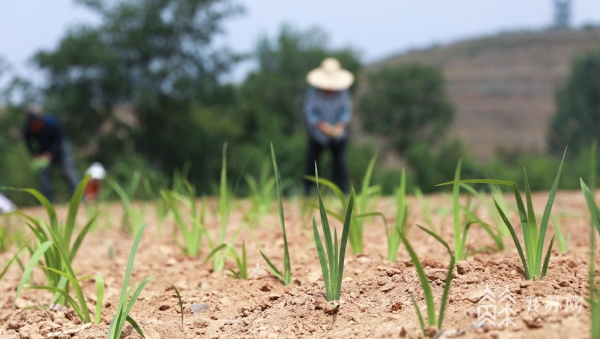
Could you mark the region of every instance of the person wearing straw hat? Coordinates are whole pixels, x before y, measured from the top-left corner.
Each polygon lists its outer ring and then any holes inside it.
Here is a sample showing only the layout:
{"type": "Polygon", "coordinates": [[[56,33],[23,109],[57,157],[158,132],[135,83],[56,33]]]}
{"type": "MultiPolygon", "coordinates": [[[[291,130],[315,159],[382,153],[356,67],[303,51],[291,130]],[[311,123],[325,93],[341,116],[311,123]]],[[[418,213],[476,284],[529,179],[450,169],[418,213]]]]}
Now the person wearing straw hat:
{"type": "MultiPolygon", "coordinates": [[[[348,127],[352,117],[352,97],[349,89],[354,81],[354,75],[349,71],[342,68],[340,63],[337,59],[329,57],[324,59],[320,66],[310,71],[306,77],[309,87],[305,99],[304,109],[307,122],[307,130],[309,138],[305,174],[309,176],[315,176],[315,163],[325,149],[331,149],[333,156],[333,182],[346,194],[349,190],[349,184],[345,161],[345,156],[348,133],[348,127]]],[[[314,183],[305,179],[304,184],[305,194],[309,195],[314,183]]]]}

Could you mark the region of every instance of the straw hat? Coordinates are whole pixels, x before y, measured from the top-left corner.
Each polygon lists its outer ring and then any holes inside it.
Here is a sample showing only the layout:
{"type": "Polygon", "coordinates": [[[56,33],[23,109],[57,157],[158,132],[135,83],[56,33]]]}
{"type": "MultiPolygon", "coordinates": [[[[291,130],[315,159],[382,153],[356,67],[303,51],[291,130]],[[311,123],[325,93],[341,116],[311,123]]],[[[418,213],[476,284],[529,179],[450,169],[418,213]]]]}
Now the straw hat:
{"type": "Polygon", "coordinates": [[[325,58],[321,63],[320,67],[311,70],[307,75],[306,79],[309,84],[319,89],[326,90],[339,91],[347,89],[354,83],[354,75],[349,71],[341,68],[340,62],[334,58],[325,58]]]}

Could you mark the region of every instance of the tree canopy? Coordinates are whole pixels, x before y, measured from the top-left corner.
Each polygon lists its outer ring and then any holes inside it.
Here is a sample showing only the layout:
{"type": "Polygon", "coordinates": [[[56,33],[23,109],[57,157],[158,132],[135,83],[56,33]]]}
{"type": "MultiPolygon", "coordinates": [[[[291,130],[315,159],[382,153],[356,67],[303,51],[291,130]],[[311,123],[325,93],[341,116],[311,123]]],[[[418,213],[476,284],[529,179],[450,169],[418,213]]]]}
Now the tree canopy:
{"type": "Polygon", "coordinates": [[[571,71],[565,85],[558,89],[555,96],[556,106],[556,112],[551,121],[548,137],[548,147],[550,152],[560,156],[568,145],[570,155],[577,154],[589,146],[593,140],[598,138],[598,126],[600,126],[600,74],[600,49],[574,59],[571,67],[571,71]]]}
{"type": "Polygon", "coordinates": [[[80,145],[82,153],[110,164],[115,151],[143,154],[156,168],[167,169],[181,165],[185,159],[178,150],[192,144],[202,147],[207,136],[198,137],[198,120],[196,116],[199,111],[211,111],[213,106],[224,104],[227,90],[220,86],[219,79],[239,57],[227,50],[214,48],[212,42],[221,29],[222,20],[241,12],[241,8],[227,0],[153,0],[123,1],[79,0],[100,16],[102,22],[96,27],[83,26],[69,31],[55,50],[38,52],[33,59],[47,75],[48,83],[46,90],[49,108],[61,115],[76,145],[80,145]]]}
{"type": "Polygon", "coordinates": [[[367,131],[383,136],[391,146],[400,152],[404,152],[411,144],[422,142],[431,145],[440,139],[451,122],[453,114],[453,108],[445,92],[445,82],[440,69],[429,66],[410,63],[391,66],[385,66],[367,76],[366,92],[360,97],[359,110],[363,117],[363,125],[367,131]]]}

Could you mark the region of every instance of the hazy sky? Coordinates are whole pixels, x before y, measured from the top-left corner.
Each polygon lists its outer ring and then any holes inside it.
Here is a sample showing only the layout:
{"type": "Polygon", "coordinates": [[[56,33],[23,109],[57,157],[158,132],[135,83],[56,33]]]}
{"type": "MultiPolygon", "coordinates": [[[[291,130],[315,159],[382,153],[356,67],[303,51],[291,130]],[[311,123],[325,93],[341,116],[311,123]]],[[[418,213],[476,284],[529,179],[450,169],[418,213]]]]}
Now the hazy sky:
{"type": "MultiPolygon", "coordinates": [[[[283,23],[289,23],[301,30],[316,26],[323,28],[329,35],[332,47],[352,46],[362,52],[363,61],[368,63],[411,48],[424,47],[436,43],[442,44],[466,38],[475,37],[519,29],[539,29],[550,25],[554,14],[553,0],[403,0],[342,1],[308,0],[299,1],[281,0],[239,0],[246,8],[246,14],[225,21],[226,34],[222,39],[223,43],[240,52],[251,51],[260,35],[275,36],[283,23]]],[[[0,6],[0,55],[13,66],[13,70],[22,75],[38,77],[37,72],[26,62],[36,50],[54,48],[67,29],[77,23],[93,23],[97,21],[92,13],[68,0],[4,0],[0,6]]],[[[585,23],[600,23],[600,0],[572,0],[572,24],[577,27],[585,23]]],[[[240,78],[249,65],[239,67],[233,78],[240,78]]]]}

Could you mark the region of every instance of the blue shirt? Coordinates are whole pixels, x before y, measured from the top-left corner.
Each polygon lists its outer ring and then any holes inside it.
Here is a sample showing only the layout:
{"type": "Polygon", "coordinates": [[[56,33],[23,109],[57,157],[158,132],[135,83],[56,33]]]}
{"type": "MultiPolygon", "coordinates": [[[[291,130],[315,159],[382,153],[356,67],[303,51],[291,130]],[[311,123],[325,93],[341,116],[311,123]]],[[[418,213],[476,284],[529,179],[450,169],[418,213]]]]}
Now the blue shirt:
{"type": "Polygon", "coordinates": [[[349,90],[331,92],[327,93],[310,86],[305,97],[305,103],[304,107],[306,116],[308,133],[311,137],[322,145],[326,145],[333,140],[339,140],[347,137],[347,127],[341,137],[333,138],[320,131],[317,127],[318,121],[324,121],[332,125],[342,121],[348,127],[352,117],[352,98],[349,90]]]}
{"type": "Polygon", "coordinates": [[[38,133],[34,133],[30,131],[27,125],[23,126],[23,132],[28,149],[31,154],[35,156],[48,152],[52,155],[53,160],[60,158],[61,147],[64,136],[57,118],[48,114],[44,114],[42,117],[44,124],[42,130],[38,133]]]}

